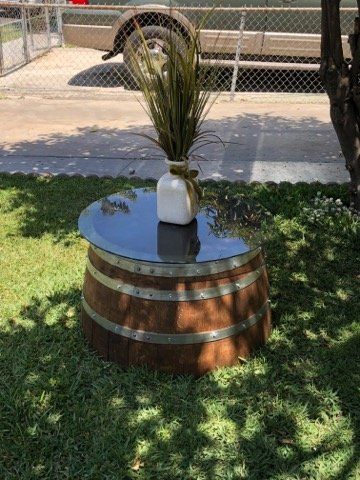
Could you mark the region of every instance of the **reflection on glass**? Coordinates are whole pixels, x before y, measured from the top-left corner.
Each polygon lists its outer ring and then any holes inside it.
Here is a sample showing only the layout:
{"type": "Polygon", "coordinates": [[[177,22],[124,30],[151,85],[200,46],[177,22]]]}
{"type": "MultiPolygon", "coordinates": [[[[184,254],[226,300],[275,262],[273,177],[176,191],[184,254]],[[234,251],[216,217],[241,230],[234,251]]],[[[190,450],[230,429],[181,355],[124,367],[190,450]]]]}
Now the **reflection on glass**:
{"type": "Polygon", "coordinates": [[[110,201],[107,197],[101,200],[101,211],[105,214],[112,215],[116,212],[119,212],[127,214],[131,211],[129,207],[125,201],[110,201]]]}
{"type": "Polygon", "coordinates": [[[256,236],[266,218],[267,213],[263,207],[244,195],[240,196],[233,196],[225,192],[217,192],[206,199],[207,203],[202,209],[208,220],[209,231],[215,236],[219,238],[234,237],[241,237],[245,240],[249,240],[256,236]]]}
{"type": "Polygon", "coordinates": [[[194,222],[186,226],[181,226],[159,223],[156,212],[156,192],[151,189],[135,189],[115,194],[95,202],[85,209],[79,219],[80,233],[93,244],[106,251],[122,256],[138,260],[171,263],[195,263],[213,261],[240,255],[258,247],[262,243],[267,231],[267,224],[271,218],[263,207],[244,195],[234,194],[234,189],[224,187],[220,190],[207,192],[201,203],[201,209],[194,222]]]}
{"type": "Polygon", "coordinates": [[[185,226],[182,226],[159,222],[157,228],[157,254],[164,262],[173,262],[175,258],[177,262],[182,262],[195,261],[201,247],[200,241],[198,237],[198,226],[197,221],[195,218],[191,223],[185,226]]]}
{"type": "Polygon", "coordinates": [[[105,214],[112,215],[116,212],[120,212],[126,214],[130,214],[130,208],[127,202],[121,199],[122,196],[134,202],[137,200],[137,192],[134,190],[128,190],[121,193],[121,197],[119,196],[120,200],[111,201],[109,197],[106,197],[101,200],[101,211],[105,214]]]}
{"type": "MultiPolygon", "coordinates": [[[[120,193],[121,196],[126,198],[132,201],[136,201],[138,196],[137,191],[133,189],[129,189],[129,190],[124,191],[120,193]]],[[[145,189],[144,190],[145,192],[145,189]]]]}

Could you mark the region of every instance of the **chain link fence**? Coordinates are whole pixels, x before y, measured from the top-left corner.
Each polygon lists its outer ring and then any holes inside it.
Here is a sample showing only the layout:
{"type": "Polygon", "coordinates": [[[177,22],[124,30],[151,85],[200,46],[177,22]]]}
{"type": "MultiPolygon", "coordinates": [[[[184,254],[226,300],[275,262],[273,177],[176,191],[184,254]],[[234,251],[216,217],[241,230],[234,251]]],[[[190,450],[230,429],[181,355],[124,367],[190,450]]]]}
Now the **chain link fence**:
{"type": "MultiPolygon", "coordinates": [[[[104,91],[116,93],[124,89],[131,90],[137,89],[127,61],[129,43],[136,33],[137,26],[141,26],[154,53],[159,54],[166,37],[165,32],[170,30],[183,39],[199,26],[203,66],[216,75],[215,90],[227,92],[323,92],[318,75],[320,55],[320,34],[321,8],[245,8],[223,7],[216,8],[193,6],[174,8],[155,6],[134,7],[124,6],[64,4],[60,3],[32,4],[0,1],[0,91],[35,91],[53,94],[67,92],[104,91]]],[[[356,9],[342,9],[342,29],[345,56],[350,57],[347,36],[352,29],[356,9]]]]}
{"type": "Polygon", "coordinates": [[[45,53],[50,52],[52,48],[62,45],[62,39],[59,33],[59,29],[58,25],[61,20],[61,13],[59,8],[39,5],[30,8],[25,4],[22,6],[0,7],[0,75],[6,75],[23,66],[31,62],[45,53]]]}

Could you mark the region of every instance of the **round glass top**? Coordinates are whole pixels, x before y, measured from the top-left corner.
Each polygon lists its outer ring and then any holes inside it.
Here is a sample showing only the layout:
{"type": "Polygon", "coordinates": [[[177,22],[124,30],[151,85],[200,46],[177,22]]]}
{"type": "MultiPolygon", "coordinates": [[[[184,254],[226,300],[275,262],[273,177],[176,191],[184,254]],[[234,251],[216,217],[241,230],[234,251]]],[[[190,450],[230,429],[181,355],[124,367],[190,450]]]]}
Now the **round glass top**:
{"type": "Polygon", "coordinates": [[[213,261],[237,256],[248,252],[258,247],[261,243],[260,226],[265,214],[261,208],[248,199],[240,197],[223,198],[218,195],[208,196],[202,202],[200,211],[196,217],[189,225],[181,226],[160,222],[157,217],[156,208],[156,192],[150,189],[134,189],[106,197],[89,205],[80,215],[78,224],[81,235],[94,245],[108,252],[135,260],[165,263],[193,263],[213,261]]]}

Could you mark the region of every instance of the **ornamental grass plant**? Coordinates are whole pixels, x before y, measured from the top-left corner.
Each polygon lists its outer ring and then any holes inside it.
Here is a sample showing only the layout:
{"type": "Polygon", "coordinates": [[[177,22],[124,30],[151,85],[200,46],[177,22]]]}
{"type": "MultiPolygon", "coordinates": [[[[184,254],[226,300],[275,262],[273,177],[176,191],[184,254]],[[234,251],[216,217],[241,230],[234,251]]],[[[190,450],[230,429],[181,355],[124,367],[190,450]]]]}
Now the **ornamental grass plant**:
{"type": "Polygon", "coordinates": [[[223,143],[219,137],[212,131],[204,129],[204,121],[217,96],[213,94],[215,75],[201,65],[200,54],[200,30],[208,15],[202,19],[198,28],[188,34],[187,39],[179,35],[175,28],[167,30],[167,36],[165,40],[151,40],[151,47],[142,30],[139,26],[137,40],[132,45],[132,51],[131,60],[133,76],[143,94],[143,99],[141,103],[148,115],[156,132],[156,136],[140,134],[156,145],[164,154],[167,160],[175,162],[181,162],[196,158],[196,153],[200,148],[213,143],[223,143]],[[154,54],[157,46],[158,41],[159,54],[154,54]]]}

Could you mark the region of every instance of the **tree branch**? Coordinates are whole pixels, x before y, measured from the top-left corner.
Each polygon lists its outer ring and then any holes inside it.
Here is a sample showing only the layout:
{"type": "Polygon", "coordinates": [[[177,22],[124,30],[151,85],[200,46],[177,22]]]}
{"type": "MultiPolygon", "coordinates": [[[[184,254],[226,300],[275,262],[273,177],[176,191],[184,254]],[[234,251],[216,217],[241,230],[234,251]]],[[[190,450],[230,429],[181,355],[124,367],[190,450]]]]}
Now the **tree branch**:
{"type": "Polygon", "coordinates": [[[340,0],[325,0],[327,4],[328,26],[329,30],[330,48],[330,56],[333,60],[337,68],[341,68],[344,62],[343,52],[342,45],[341,37],[340,16],[340,0]]]}
{"type": "Polygon", "coordinates": [[[326,71],[328,67],[329,63],[330,43],[330,37],[328,17],[327,2],[326,0],[321,0],[322,11],[321,16],[321,60],[320,69],[319,73],[323,83],[325,83],[325,79],[326,71]]]}
{"type": "MultiPolygon", "coordinates": [[[[353,205],[360,210],[360,89],[359,84],[360,62],[360,13],[354,23],[354,32],[349,38],[352,57],[351,68],[344,60],[341,35],[340,12],[340,0],[321,0],[322,12],[321,23],[321,62],[320,73],[322,81],[330,100],[330,115],[335,130],[350,174],[351,184],[351,200],[353,205]]],[[[360,0],[357,0],[358,10],[360,11],[360,0]]]]}

